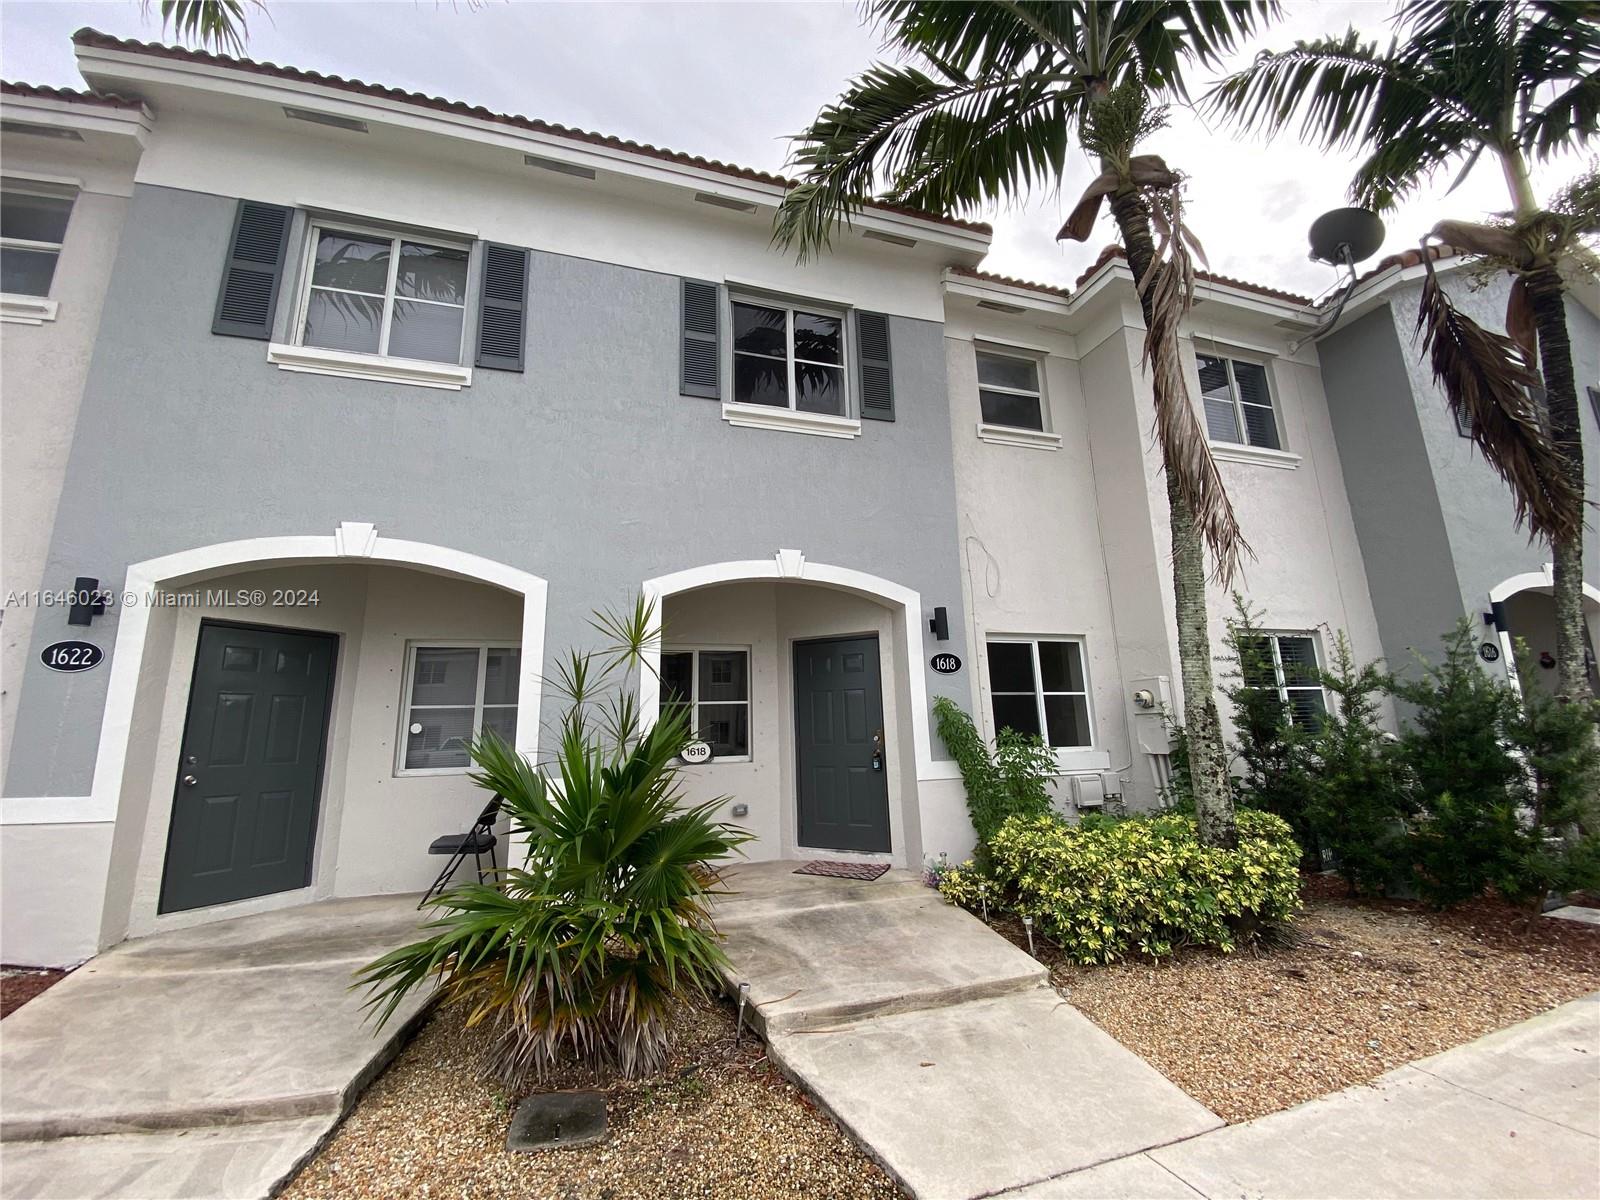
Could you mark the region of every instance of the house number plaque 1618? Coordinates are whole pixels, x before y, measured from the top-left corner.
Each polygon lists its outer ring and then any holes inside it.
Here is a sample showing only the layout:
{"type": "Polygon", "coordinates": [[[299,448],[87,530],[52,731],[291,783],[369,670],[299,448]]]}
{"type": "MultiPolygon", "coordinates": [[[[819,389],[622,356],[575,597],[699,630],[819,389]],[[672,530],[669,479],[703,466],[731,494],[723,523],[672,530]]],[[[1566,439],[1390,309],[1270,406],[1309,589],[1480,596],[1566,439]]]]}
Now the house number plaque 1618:
{"type": "Polygon", "coordinates": [[[950,674],[958,672],[962,666],[962,661],[959,656],[952,653],[936,653],[930,659],[931,669],[938,673],[950,674]]]}

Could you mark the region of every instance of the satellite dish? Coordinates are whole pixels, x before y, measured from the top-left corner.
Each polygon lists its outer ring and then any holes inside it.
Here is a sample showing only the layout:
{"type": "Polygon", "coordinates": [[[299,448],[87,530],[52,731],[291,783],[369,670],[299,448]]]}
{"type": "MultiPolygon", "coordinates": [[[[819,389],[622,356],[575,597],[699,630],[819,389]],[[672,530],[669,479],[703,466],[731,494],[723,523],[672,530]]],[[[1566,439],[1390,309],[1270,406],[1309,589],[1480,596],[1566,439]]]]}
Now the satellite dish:
{"type": "Polygon", "coordinates": [[[1383,222],[1376,214],[1363,208],[1348,207],[1332,210],[1317,218],[1310,227],[1309,237],[1312,259],[1336,266],[1352,265],[1371,257],[1382,245],[1385,234],[1383,222]]]}

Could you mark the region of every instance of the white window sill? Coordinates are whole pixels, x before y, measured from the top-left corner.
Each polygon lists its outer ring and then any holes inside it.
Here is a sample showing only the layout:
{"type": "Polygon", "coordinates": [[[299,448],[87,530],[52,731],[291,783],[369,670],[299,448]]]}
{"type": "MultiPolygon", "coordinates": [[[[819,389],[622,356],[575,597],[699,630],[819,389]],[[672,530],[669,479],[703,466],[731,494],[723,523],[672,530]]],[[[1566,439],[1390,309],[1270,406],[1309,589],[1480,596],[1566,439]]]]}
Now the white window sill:
{"type": "Polygon", "coordinates": [[[1211,442],[1210,446],[1213,458],[1219,461],[1247,463],[1285,469],[1296,469],[1302,460],[1300,455],[1284,451],[1231,443],[1219,443],[1211,442]]]}
{"type": "Polygon", "coordinates": [[[712,767],[720,765],[741,764],[749,764],[754,761],[751,755],[735,755],[733,756],[717,757],[715,756],[703,763],[694,764],[680,763],[685,769],[712,767]]]}
{"type": "Polygon", "coordinates": [[[452,390],[459,390],[472,384],[472,368],[459,365],[381,356],[272,342],[267,349],[268,361],[283,370],[452,390]]]}
{"type": "Polygon", "coordinates": [[[5,293],[0,295],[0,322],[31,325],[39,325],[57,319],[58,302],[47,298],[27,295],[5,293]]]}
{"type": "Polygon", "coordinates": [[[459,767],[433,768],[399,768],[394,771],[394,778],[410,778],[452,776],[464,776],[474,769],[471,765],[459,767]]]}
{"type": "Polygon", "coordinates": [[[1009,426],[980,423],[976,426],[979,439],[987,443],[1028,448],[1049,451],[1060,450],[1062,443],[1061,436],[1053,433],[1009,426]]]}
{"type": "Polygon", "coordinates": [[[739,427],[770,429],[828,437],[850,439],[861,436],[860,420],[761,405],[723,403],[721,417],[730,424],[739,427]]]}

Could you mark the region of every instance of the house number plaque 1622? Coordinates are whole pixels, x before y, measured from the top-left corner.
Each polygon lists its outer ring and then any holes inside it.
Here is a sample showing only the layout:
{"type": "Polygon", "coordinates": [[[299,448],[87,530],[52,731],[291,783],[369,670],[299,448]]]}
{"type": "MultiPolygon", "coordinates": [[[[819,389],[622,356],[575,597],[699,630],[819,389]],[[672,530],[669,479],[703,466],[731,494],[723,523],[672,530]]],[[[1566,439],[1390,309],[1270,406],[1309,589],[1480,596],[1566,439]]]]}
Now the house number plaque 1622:
{"type": "Polygon", "coordinates": [[[98,665],[103,660],[103,650],[98,646],[84,641],[70,640],[50,644],[41,651],[41,660],[44,666],[55,671],[76,672],[88,670],[98,665]]]}

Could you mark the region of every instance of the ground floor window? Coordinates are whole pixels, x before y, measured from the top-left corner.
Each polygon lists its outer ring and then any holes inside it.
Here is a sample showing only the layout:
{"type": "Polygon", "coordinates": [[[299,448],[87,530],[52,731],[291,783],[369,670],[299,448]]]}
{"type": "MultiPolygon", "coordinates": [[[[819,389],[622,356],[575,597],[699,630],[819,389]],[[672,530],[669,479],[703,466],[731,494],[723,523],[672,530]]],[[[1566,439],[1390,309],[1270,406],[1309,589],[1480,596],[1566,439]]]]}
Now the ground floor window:
{"type": "Polygon", "coordinates": [[[1093,745],[1082,641],[1075,639],[991,638],[986,645],[993,721],[996,732],[1008,728],[1022,733],[1039,735],[1054,748],[1081,748],[1093,745]]]}
{"type": "Polygon", "coordinates": [[[1309,633],[1262,634],[1240,645],[1242,678],[1247,687],[1275,689],[1290,721],[1301,728],[1315,729],[1328,709],[1319,673],[1319,663],[1315,636],[1309,633]]]}
{"type": "Polygon", "coordinates": [[[454,643],[409,646],[403,709],[407,716],[398,772],[459,771],[469,767],[468,741],[481,730],[490,729],[513,745],[516,737],[518,691],[520,676],[520,648],[508,645],[454,643]]]}
{"type": "Polygon", "coordinates": [[[687,712],[694,735],[709,744],[716,759],[748,758],[750,754],[750,688],[749,651],[744,649],[673,649],[664,650],[661,656],[661,704],[663,715],[676,708],[687,712]]]}

